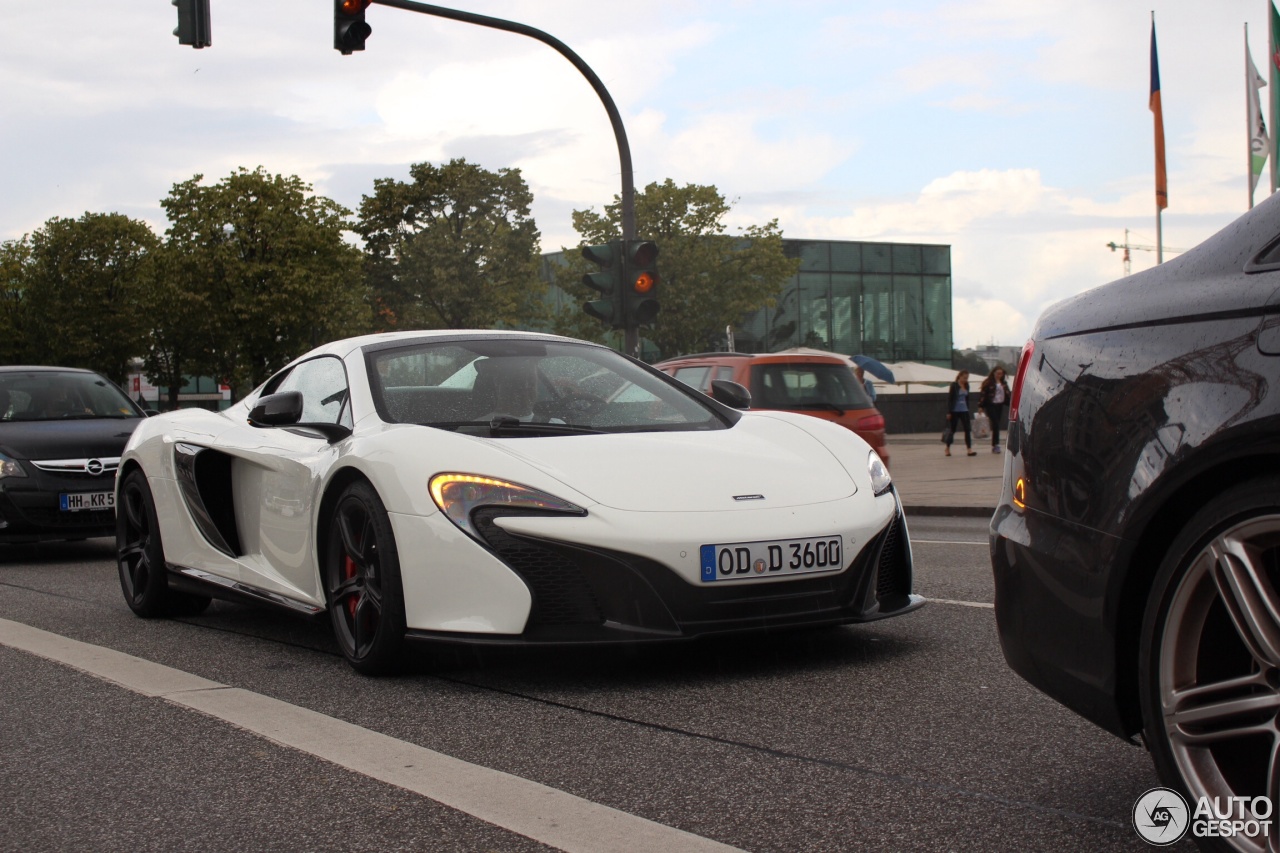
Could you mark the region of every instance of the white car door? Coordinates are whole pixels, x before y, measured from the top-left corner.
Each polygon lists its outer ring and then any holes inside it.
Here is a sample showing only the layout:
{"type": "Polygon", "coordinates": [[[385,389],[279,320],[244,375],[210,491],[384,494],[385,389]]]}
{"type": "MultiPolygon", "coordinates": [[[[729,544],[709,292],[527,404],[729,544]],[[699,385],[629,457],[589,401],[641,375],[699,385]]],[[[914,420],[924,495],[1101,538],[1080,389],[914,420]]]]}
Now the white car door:
{"type": "MultiPolygon", "coordinates": [[[[256,427],[245,425],[222,437],[222,446],[235,456],[232,474],[236,521],[242,548],[242,582],[260,589],[322,606],[325,597],[316,571],[315,540],[312,524],[323,476],[338,458],[339,450],[321,433],[301,427],[256,427]]],[[[301,422],[352,425],[347,379],[342,361],[325,355],[296,365],[281,381],[274,380],[267,388],[274,392],[299,391],[305,404],[301,422]]]]}

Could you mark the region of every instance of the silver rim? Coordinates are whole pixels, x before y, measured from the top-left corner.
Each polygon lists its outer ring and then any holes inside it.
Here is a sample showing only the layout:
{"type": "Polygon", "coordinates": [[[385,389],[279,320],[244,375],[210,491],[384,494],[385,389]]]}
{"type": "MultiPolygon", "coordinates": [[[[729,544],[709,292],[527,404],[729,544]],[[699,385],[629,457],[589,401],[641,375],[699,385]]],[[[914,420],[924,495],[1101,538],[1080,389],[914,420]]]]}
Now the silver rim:
{"type": "MultiPolygon", "coordinates": [[[[1269,797],[1273,807],[1269,835],[1252,837],[1238,835],[1229,841],[1233,849],[1280,852],[1280,816],[1273,812],[1280,802],[1280,644],[1280,515],[1265,515],[1237,524],[1215,537],[1200,550],[1174,593],[1163,630],[1159,655],[1159,686],[1165,732],[1176,766],[1192,797],[1193,810],[1199,797],[1218,798],[1224,809],[1229,797],[1269,797]]],[[[1237,801],[1234,819],[1247,820],[1254,817],[1237,801]]]]}

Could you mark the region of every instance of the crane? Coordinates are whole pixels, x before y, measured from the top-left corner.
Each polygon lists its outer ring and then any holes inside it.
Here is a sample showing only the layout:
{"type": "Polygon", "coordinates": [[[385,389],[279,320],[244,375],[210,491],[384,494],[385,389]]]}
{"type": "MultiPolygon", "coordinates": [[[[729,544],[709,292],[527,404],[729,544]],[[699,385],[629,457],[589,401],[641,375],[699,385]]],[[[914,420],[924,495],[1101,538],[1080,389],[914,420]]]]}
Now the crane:
{"type": "MultiPolygon", "coordinates": [[[[1129,229],[1125,229],[1125,243],[1119,244],[1113,241],[1106,244],[1114,253],[1117,249],[1123,249],[1123,266],[1125,277],[1131,273],[1131,265],[1130,250],[1158,251],[1159,247],[1154,245],[1136,244],[1129,242],[1129,229]]],[[[1171,247],[1167,245],[1163,247],[1164,252],[1178,254],[1189,250],[1171,247]]]]}

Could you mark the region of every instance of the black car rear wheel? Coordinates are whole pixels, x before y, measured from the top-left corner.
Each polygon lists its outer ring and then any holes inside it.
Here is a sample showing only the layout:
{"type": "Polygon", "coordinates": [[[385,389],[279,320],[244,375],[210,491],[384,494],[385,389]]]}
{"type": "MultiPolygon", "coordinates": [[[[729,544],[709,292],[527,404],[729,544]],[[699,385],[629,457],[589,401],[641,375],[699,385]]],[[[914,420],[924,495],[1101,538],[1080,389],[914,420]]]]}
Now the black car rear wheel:
{"type": "Polygon", "coordinates": [[[169,589],[164,554],[154,502],[145,474],[139,469],[134,469],[124,479],[120,487],[117,515],[117,550],[119,578],[126,602],[136,615],[146,618],[168,615],[175,616],[197,615],[208,607],[211,599],[206,596],[176,592],[169,589]]]}
{"type": "MultiPolygon", "coordinates": [[[[1163,781],[1183,792],[1193,813],[1200,797],[1217,798],[1223,809],[1231,797],[1268,797],[1273,811],[1280,800],[1280,479],[1263,479],[1245,483],[1211,501],[1183,529],[1164,559],[1145,615],[1140,670],[1145,737],[1163,781]]],[[[1251,851],[1280,850],[1280,815],[1268,814],[1270,833],[1224,839],[1197,839],[1222,844],[1221,849],[1251,851]]],[[[1236,818],[1246,821],[1259,817],[1246,806],[1236,818]]]]}
{"type": "Polygon", "coordinates": [[[338,643],[349,663],[358,671],[367,675],[384,674],[394,670],[398,664],[406,628],[398,555],[388,515],[376,491],[366,482],[360,481],[347,486],[336,504],[329,528],[325,562],[325,584],[331,618],[338,643]]]}

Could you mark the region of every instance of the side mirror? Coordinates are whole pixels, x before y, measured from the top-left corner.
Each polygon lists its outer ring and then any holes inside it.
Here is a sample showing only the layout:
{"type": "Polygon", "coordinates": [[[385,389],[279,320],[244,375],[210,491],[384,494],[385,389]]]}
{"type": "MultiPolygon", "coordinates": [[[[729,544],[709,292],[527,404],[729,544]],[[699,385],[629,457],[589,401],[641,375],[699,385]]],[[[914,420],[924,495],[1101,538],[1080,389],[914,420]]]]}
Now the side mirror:
{"type": "Polygon", "coordinates": [[[741,384],[728,380],[712,380],[711,387],[711,397],[721,403],[735,409],[749,409],[751,405],[751,395],[748,389],[741,384]]]}
{"type": "Polygon", "coordinates": [[[299,423],[303,412],[303,395],[297,391],[289,391],[270,395],[260,398],[249,414],[249,423],[254,426],[272,426],[291,425],[299,423]]]}

